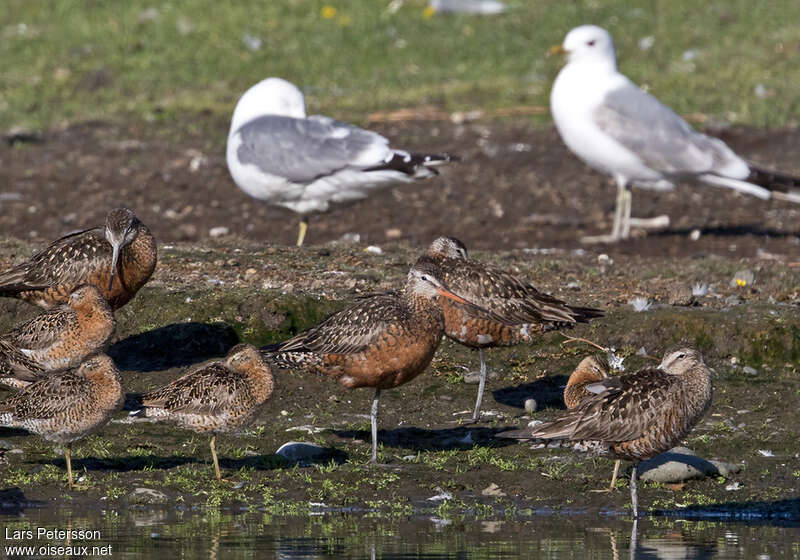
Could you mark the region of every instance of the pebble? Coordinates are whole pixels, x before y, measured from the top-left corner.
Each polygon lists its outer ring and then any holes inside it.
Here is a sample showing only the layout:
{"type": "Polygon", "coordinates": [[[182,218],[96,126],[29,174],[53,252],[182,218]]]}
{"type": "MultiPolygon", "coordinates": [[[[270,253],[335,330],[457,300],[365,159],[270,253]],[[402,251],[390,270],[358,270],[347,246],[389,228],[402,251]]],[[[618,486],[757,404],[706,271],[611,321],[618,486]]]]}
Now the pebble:
{"type": "Polygon", "coordinates": [[[683,447],[677,447],[656,457],[640,463],[639,468],[639,476],[642,480],[646,480],[663,483],[677,483],[692,479],[721,476],[726,477],[741,470],[741,465],[736,464],[704,459],[698,456],[690,449],[683,447]]]}
{"type": "Polygon", "coordinates": [[[453,496],[450,492],[444,491],[441,488],[437,487],[434,489],[439,493],[427,499],[429,501],[440,501],[451,500],[453,496]]]}
{"type": "Polygon", "coordinates": [[[524,403],[524,407],[525,411],[529,414],[536,412],[538,405],[535,399],[531,398],[527,399],[526,399],[524,403]]]}
{"type": "Polygon", "coordinates": [[[127,500],[132,503],[147,504],[159,504],[168,502],[169,498],[165,493],[154,489],[143,487],[137,487],[127,496],[127,500]]]}
{"type": "Polygon", "coordinates": [[[365,248],[365,252],[369,254],[374,254],[378,255],[383,254],[383,251],[379,246],[371,245],[365,248]]]}
{"type": "MultiPolygon", "coordinates": [[[[480,370],[475,370],[465,373],[463,377],[463,382],[466,384],[478,384],[480,380],[480,370]]],[[[491,370],[487,372],[487,380],[493,380],[497,379],[500,375],[495,371],[491,370]]]]}
{"type": "Polygon", "coordinates": [[[752,286],[755,282],[755,277],[753,272],[749,269],[744,269],[736,272],[730,282],[730,287],[737,287],[742,288],[752,286]]]}
{"type": "Polygon", "coordinates": [[[743,368],[743,372],[750,375],[757,375],[758,371],[754,368],[750,366],[744,366],[743,368]]]}
{"type": "Polygon", "coordinates": [[[486,496],[502,497],[508,495],[501,490],[499,486],[495,483],[491,483],[490,485],[481,491],[481,495],[486,496]]]}
{"type": "Polygon", "coordinates": [[[213,238],[218,238],[229,234],[229,228],[225,226],[218,226],[216,227],[210,228],[209,232],[209,236],[213,238]]]}
{"type": "Polygon", "coordinates": [[[307,464],[318,462],[323,463],[328,461],[333,455],[331,450],[316,444],[307,442],[299,442],[291,441],[285,443],[278,448],[276,454],[294,463],[307,464]]]}

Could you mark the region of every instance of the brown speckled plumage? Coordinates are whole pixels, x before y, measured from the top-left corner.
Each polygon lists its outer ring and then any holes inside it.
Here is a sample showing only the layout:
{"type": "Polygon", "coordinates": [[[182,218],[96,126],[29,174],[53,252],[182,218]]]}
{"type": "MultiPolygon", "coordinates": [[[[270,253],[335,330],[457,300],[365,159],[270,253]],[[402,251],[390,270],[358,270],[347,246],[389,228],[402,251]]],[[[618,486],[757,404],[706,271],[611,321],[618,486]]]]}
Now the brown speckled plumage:
{"type": "Polygon", "coordinates": [[[578,365],[570,376],[564,391],[564,402],[568,409],[573,409],[577,407],[584,398],[595,396],[594,393],[588,392],[585,388],[591,384],[609,378],[609,366],[607,360],[599,356],[586,356],[578,365]]]}
{"type": "Polygon", "coordinates": [[[409,273],[404,292],[375,295],[362,299],[307,330],[284,342],[265,349],[268,359],[280,367],[320,373],[337,380],[347,388],[370,387],[377,389],[372,411],[373,437],[373,462],[377,461],[377,408],[380,390],[396,387],[412,380],[428,366],[441,340],[444,323],[442,312],[437,300],[453,295],[445,283],[441,281],[441,271],[432,263],[417,263],[409,273]]]}
{"type": "Polygon", "coordinates": [[[0,384],[18,388],[43,377],[49,372],[76,367],[88,356],[104,350],[114,332],[116,322],[110,307],[98,289],[91,285],[85,284],[77,288],[66,301],[19,325],[9,332],[0,336],[0,384]]]}
{"type": "MultiPolygon", "coordinates": [[[[175,421],[178,426],[202,433],[207,432],[218,433],[236,431],[250,424],[256,417],[272,394],[274,387],[274,380],[270,369],[256,348],[248,344],[239,344],[230,350],[224,362],[214,362],[197,367],[165,386],[145,394],[142,398],[143,410],[139,413],[145,417],[175,421]]],[[[221,478],[213,438],[211,446],[216,476],[221,478]]]]}
{"type": "Polygon", "coordinates": [[[77,286],[87,283],[98,287],[114,311],[128,302],[149,279],[155,269],[157,258],[156,243],[148,228],[138,220],[133,212],[125,208],[118,208],[108,213],[105,225],[70,234],[57,240],[27,261],[0,275],[0,296],[16,297],[47,309],[65,301],[77,286]],[[120,250],[111,288],[109,287],[115,243],[120,250]]]}
{"type": "MultiPolygon", "coordinates": [[[[603,315],[602,310],[572,306],[538,290],[529,282],[519,278],[497,267],[468,259],[465,245],[455,238],[441,237],[434,241],[420,261],[432,260],[442,271],[443,280],[457,294],[503,319],[499,321],[484,314],[475,314],[458,303],[447,300],[441,301],[445,324],[445,333],[447,337],[468,347],[482,350],[486,348],[513,345],[528,341],[548,330],[573,326],[603,315]]],[[[484,355],[481,351],[481,382],[473,420],[479,419],[486,368],[484,355]]]]}
{"type": "Polygon", "coordinates": [[[107,423],[113,413],[120,408],[123,402],[123,393],[119,373],[110,358],[103,354],[96,354],[86,359],[76,368],[50,376],[29,385],[0,404],[0,426],[22,428],[53,442],[66,445],[65,455],[67,462],[70,488],[72,485],[71,462],[69,452],[69,444],[97,430],[107,423]]]}
{"type": "Polygon", "coordinates": [[[520,439],[565,439],[584,442],[593,453],[634,461],[632,480],[632,499],[636,517],[636,504],[635,487],[636,465],[640,461],[654,457],[670,449],[689,433],[710,406],[712,395],[711,373],[698,352],[690,347],[666,353],[659,368],[646,368],[631,374],[610,378],[586,386],[586,390],[595,395],[583,399],[578,406],[557,420],[528,429],[503,433],[499,436],[520,439]]]}

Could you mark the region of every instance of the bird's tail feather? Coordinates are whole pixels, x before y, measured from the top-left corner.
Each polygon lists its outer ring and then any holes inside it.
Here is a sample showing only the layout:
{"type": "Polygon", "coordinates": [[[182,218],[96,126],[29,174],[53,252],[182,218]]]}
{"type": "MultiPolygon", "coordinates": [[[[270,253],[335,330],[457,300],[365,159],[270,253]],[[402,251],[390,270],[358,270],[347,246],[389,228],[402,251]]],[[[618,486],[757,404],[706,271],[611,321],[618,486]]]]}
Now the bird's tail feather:
{"type": "Polygon", "coordinates": [[[800,203],[800,177],[774,171],[750,165],[750,174],[747,179],[747,181],[771,191],[773,197],[777,199],[800,203]]]}
{"type": "Polygon", "coordinates": [[[769,189],[763,187],[743,180],[734,179],[711,174],[705,174],[698,177],[703,183],[714,186],[727,188],[766,200],[771,198],[772,194],[769,189]]]}
{"type": "Polygon", "coordinates": [[[396,150],[392,153],[391,157],[379,165],[367,169],[364,171],[392,170],[404,173],[415,178],[423,178],[433,176],[439,174],[435,167],[441,165],[451,162],[460,161],[459,157],[454,155],[446,154],[414,153],[396,150]]]}

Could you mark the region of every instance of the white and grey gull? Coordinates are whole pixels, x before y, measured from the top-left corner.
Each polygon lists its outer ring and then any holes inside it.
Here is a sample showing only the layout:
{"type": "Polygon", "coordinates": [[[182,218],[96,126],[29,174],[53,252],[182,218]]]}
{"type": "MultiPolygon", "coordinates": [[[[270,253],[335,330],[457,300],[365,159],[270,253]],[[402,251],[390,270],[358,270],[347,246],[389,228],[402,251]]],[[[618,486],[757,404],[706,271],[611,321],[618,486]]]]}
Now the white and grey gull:
{"type": "Polygon", "coordinates": [[[296,86],[283,79],[272,77],[261,81],[246,91],[239,100],[233,114],[227,145],[227,165],[233,179],[242,190],[254,198],[289,209],[301,215],[301,220],[297,244],[301,245],[305,236],[309,214],[327,211],[331,203],[342,203],[364,198],[377,188],[437,176],[436,166],[457,159],[447,154],[414,153],[391,148],[387,139],[380,134],[323,116],[306,116],[304,96],[296,86]]]}
{"type": "MultiPolygon", "coordinates": [[[[663,190],[672,189],[678,181],[687,180],[709,185],[728,188],[764,199],[775,198],[800,202],[800,178],[759,168],[734,153],[723,141],[696,131],[676,113],[618,71],[616,54],[612,36],[605,30],[595,25],[584,25],[572,29],[566,36],[563,43],[550,51],[565,53],[568,59],[555,80],[550,99],[552,116],[562,139],[571,151],[590,166],[613,177],[618,189],[612,234],[584,239],[588,241],[614,242],[629,237],[632,223],[645,227],[648,220],[631,220],[631,186],[663,190]]],[[[660,216],[656,223],[668,223],[668,218],[660,216]]]]}

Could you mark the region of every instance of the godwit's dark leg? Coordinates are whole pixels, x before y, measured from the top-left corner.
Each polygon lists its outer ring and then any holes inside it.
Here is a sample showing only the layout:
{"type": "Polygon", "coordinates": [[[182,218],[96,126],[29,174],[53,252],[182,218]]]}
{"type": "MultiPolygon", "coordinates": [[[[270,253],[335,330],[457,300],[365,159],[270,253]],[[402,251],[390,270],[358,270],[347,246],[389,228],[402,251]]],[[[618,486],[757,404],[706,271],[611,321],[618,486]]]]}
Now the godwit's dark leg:
{"type": "Polygon", "coordinates": [[[210,447],[214,466],[216,478],[217,480],[221,480],[221,474],[219,466],[217,454],[215,448],[215,443],[216,433],[211,438],[210,443],[210,447]]]}
{"type": "Polygon", "coordinates": [[[73,478],[71,464],[71,459],[70,446],[66,445],[64,451],[68,477],[68,484],[70,489],[74,488],[73,487],[73,478]]]}
{"type": "Polygon", "coordinates": [[[638,463],[634,463],[632,469],[630,485],[632,507],[632,511],[633,519],[636,520],[638,519],[638,505],[637,482],[637,469],[638,463]]]}
{"type": "Polygon", "coordinates": [[[477,398],[472,420],[475,422],[479,421],[480,417],[480,412],[487,374],[484,349],[479,349],[480,363],[480,377],[477,398]]]}
{"type": "Polygon", "coordinates": [[[377,464],[377,432],[378,410],[380,394],[380,389],[376,389],[374,398],[371,409],[371,427],[372,449],[372,453],[370,463],[377,464]]]}
{"type": "Polygon", "coordinates": [[[297,247],[302,246],[308,228],[309,220],[308,216],[304,215],[300,218],[299,226],[299,230],[297,242],[297,247]]]}

